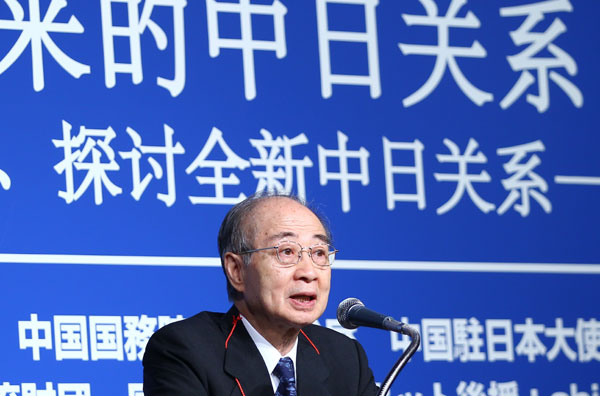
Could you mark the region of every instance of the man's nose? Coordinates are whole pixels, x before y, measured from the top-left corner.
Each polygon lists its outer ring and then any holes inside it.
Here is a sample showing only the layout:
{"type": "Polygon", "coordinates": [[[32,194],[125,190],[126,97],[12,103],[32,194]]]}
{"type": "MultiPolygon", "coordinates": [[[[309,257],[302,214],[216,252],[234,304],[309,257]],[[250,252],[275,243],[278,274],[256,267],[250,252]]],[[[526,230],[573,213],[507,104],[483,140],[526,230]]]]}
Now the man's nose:
{"type": "Polygon", "coordinates": [[[317,278],[317,274],[315,266],[313,261],[310,256],[310,252],[308,248],[304,248],[299,252],[300,258],[299,256],[299,261],[297,265],[297,272],[299,277],[304,278],[308,280],[313,280],[317,278]]]}

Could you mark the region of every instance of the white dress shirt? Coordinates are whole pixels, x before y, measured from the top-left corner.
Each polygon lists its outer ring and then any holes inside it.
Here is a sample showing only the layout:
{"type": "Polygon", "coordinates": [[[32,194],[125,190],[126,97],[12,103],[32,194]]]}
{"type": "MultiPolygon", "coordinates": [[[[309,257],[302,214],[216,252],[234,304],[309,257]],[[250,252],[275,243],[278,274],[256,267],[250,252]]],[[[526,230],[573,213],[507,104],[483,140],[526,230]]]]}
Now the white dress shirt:
{"type": "Polygon", "coordinates": [[[264,361],[270,376],[273,388],[273,392],[275,393],[280,381],[273,373],[273,371],[282,357],[290,357],[294,365],[294,376],[297,380],[296,370],[297,371],[296,361],[298,338],[296,338],[294,345],[290,351],[285,355],[282,356],[279,351],[262,336],[250,323],[244,316],[240,315],[245,328],[249,334],[260,353],[264,361]]]}

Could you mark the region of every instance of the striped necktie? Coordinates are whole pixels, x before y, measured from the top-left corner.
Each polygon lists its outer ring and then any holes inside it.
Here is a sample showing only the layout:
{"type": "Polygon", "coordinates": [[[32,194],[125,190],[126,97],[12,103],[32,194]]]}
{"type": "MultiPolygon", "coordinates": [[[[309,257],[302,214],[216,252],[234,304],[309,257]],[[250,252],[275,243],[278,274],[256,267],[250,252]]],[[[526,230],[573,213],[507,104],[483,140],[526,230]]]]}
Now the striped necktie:
{"type": "Polygon", "coordinates": [[[297,396],[296,386],[295,382],[294,369],[293,361],[289,357],[285,357],[280,359],[277,365],[273,371],[273,373],[280,381],[279,385],[276,392],[275,391],[275,396],[297,396]]]}

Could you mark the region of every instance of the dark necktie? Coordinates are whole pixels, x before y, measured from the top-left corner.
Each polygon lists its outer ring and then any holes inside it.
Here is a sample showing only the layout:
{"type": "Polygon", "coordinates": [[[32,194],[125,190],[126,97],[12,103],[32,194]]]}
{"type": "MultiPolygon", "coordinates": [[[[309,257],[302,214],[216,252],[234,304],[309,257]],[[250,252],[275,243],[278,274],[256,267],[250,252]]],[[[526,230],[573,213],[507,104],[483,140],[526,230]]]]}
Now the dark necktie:
{"type": "Polygon", "coordinates": [[[280,382],[276,392],[274,396],[297,396],[294,372],[294,367],[293,362],[290,357],[285,357],[280,359],[277,365],[273,371],[274,375],[279,378],[280,382]]]}

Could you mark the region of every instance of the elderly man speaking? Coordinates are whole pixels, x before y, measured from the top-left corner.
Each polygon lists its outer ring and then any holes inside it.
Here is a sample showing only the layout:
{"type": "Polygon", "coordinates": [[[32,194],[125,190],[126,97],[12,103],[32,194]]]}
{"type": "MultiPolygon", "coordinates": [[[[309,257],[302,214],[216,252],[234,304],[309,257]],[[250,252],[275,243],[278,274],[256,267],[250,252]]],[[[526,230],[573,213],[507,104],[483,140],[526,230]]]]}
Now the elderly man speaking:
{"type": "Polygon", "coordinates": [[[202,312],[190,318],[164,327],[155,333],[148,343],[144,358],[144,396],[226,396],[233,395],[256,396],[312,396],[327,395],[334,396],[377,395],[377,389],[363,349],[356,341],[329,329],[311,324],[325,311],[330,288],[331,268],[336,251],[332,245],[330,232],[325,223],[297,197],[272,194],[261,194],[250,197],[234,206],[224,218],[218,237],[221,262],[227,279],[227,292],[234,305],[227,313],[202,312]]]}

